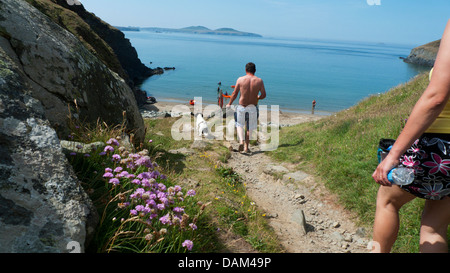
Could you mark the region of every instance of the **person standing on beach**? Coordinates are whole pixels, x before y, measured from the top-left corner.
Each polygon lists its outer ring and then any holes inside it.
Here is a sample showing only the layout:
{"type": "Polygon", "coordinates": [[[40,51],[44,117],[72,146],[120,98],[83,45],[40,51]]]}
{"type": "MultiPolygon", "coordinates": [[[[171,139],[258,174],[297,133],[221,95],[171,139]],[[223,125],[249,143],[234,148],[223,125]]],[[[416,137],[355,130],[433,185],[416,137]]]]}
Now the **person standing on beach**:
{"type": "Polygon", "coordinates": [[[221,81],[220,83],[219,81],[217,90],[218,96],[218,104],[220,108],[223,108],[223,92],[221,88],[221,81]]]}
{"type": "Polygon", "coordinates": [[[249,152],[249,143],[252,130],[256,129],[257,123],[257,119],[259,116],[259,111],[257,107],[258,101],[264,99],[266,96],[266,90],[262,79],[255,76],[256,68],[255,64],[251,62],[246,64],[245,69],[246,75],[239,78],[236,83],[234,91],[231,96],[230,100],[226,107],[230,107],[240,92],[239,104],[235,112],[235,118],[238,136],[240,141],[239,152],[249,152]],[[247,125],[247,131],[244,138],[244,126],[247,125]]]}

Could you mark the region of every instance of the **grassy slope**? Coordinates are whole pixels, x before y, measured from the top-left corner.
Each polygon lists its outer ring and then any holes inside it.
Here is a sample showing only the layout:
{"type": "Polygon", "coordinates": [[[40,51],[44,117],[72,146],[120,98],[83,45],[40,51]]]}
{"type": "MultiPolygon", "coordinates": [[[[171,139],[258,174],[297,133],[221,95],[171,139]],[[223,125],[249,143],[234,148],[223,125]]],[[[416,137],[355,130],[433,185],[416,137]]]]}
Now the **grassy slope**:
{"type": "MultiPolygon", "coordinates": [[[[278,160],[299,163],[299,168],[309,168],[332,192],[337,194],[345,207],[358,214],[361,224],[370,228],[373,222],[376,196],[378,185],[372,180],[371,176],[378,163],[376,154],[379,138],[396,138],[400,132],[415,103],[428,85],[428,73],[424,73],[405,84],[394,88],[386,93],[368,98],[351,108],[316,122],[283,129],[280,136],[280,147],[269,155],[278,160]]],[[[405,206],[401,211],[401,228],[398,241],[394,247],[394,251],[401,252],[417,252],[421,210],[423,206],[423,200],[417,199],[405,206]]]]}
{"type": "Polygon", "coordinates": [[[438,40],[431,42],[427,44],[421,46],[418,48],[422,48],[434,53],[437,54],[439,49],[441,40],[438,40]]]}

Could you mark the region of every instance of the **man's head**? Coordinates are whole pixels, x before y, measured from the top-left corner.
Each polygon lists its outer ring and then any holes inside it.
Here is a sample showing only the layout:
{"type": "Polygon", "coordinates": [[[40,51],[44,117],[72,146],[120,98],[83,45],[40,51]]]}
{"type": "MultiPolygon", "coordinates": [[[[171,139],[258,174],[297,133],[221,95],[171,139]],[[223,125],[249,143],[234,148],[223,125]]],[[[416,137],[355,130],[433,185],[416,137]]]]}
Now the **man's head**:
{"type": "Polygon", "coordinates": [[[245,68],[246,72],[250,73],[255,74],[256,70],[256,67],[254,63],[250,62],[248,63],[247,63],[245,68]]]}

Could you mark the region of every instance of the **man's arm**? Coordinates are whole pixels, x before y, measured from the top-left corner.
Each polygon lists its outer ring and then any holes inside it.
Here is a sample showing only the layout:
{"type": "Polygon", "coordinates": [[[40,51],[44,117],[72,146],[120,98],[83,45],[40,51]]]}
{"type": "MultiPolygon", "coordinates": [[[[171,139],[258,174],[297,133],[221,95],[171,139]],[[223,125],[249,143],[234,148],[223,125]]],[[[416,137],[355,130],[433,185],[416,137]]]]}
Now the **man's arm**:
{"type": "Polygon", "coordinates": [[[265,98],[266,96],[266,92],[264,84],[262,80],[261,81],[261,87],[260,91],[261,95],[258,96],[258,100],[261,100],[265,98]]]}
{"type": "Polygon", "coordinates": [[[239,95],[240,88],[240,84],[239,79],[236,83],[235,88],[230,98],[230,100],[228,104],[227,103],[227,107],[231,106],[233,102],[237,97],[238,93],[239,95]]]}

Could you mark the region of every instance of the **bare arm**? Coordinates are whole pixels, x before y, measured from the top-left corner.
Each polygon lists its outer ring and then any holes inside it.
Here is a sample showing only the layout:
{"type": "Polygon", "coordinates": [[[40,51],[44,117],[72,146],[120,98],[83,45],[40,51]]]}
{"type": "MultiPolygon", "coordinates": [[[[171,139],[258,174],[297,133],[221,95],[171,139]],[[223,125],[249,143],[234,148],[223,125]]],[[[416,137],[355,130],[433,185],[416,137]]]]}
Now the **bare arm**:
{"type": "Polygon", "coordinates": [[[227,103],[227,107],[231,106],[234,101],[237,97],[239,93],[240,89],[240,84],[239,79],[236,83],[235,88],[230,98],[230,100],[228,104],[227,103]]]}
{"type": "Polygon", "coordinates": [[[261,91],[260,89],[261,95],[258,96],[258,99],[261,100],[265,98],[266,96],[266,92],[264,84],[264,83],[261,79],[261,91]]]}
{"type": "Polygon", "coordinates": [[[434,68],[432,77],[430,83],[425,91],[414,107],[406,124],[404,129],[398,137],[387,157],[379,164],[372,176],[380,185],[391,185],[387,178],[387,173],[394,167],[399,164],[399,158],[412,144],[416,139],[420,137],[435,120],[443,110],[450,97],[450,20],[449,20],[443,35],[434,68]]]}

